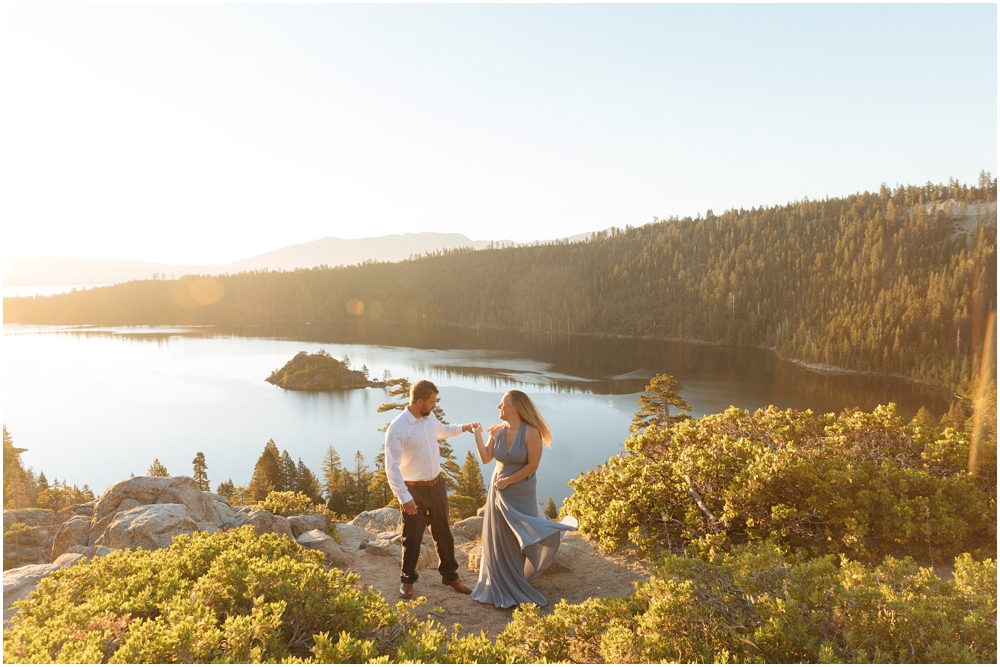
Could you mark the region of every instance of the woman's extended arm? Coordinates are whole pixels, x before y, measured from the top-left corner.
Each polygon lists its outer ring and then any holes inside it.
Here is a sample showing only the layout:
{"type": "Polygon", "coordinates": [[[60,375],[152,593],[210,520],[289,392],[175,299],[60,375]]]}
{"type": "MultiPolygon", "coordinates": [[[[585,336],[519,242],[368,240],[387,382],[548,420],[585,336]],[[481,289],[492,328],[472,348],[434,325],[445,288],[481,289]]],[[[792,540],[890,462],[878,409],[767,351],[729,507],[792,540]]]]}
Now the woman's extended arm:
{"type": "Polygon", "coordinates": [[[519,482],[528,477],[538,469],[542,453],[543,444],[539,432],[534,427],[528,426],[525,438],[527,453],[527,462],[521,469],[507,477],[498,479],[496,483],[497,488],[501,490],[512,484],[519,482]]]}
{"type": "Polygon", "coordinates": [[[484,443],[482,426],[478,425],[473,431],[479,456],[483,464],[487,464],[494,459],[493,450],[495,443],[494,435],[492,429],[490,430],[488,443],[484,443]]]}

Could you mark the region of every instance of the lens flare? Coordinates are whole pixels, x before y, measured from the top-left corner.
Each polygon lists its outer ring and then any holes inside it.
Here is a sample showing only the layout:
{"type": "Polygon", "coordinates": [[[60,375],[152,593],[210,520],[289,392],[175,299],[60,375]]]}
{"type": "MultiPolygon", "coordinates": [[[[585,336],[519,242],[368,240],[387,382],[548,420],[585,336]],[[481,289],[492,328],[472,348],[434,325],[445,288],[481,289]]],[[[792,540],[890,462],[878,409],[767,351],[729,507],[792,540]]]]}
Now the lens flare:
{"type": "Polygon", "coordinates": [[[986,395],[992,380],[995,349],[995,340],[996,311],[989,314],[987,324],[974,405],[972,436],[969,453],[968,468],[969,473],[973,476],[977,474],[979,463],[979,453],[985,425],[985,419],[986,395]]]}
{"type": "Polygon", "coordinates": [[[346,305],[347,312],[354,315],[362,315],[364,311],[364,305],[362,301],[357,299],[353,299],[348,301],[346,305]]]}
{"type": "Polygon", "coordinates": [[[216,303],[221,300],[224,294],[224,288],[217,280],[207,277],[199,277],[192,279],[183,279],[170,282],[168,289],[171,298],[177,303],[185,308],[194,309],[202,308],[216,303]]]}

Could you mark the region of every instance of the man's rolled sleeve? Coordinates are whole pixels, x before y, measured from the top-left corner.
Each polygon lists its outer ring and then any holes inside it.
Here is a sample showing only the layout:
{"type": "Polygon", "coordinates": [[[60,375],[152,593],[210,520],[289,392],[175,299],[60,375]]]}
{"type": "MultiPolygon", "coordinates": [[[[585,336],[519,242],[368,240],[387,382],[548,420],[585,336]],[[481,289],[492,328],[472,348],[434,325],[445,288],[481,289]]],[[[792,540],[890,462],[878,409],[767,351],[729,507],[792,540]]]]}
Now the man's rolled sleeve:
{"type": "Polygon", "coordinates": [[[463,431],[464,424],[442,424],[435,416],[435,420],[437,423],[437,429],[438,437],[443,438],[449,438],[461,434],[463,431]]]}
{"type": "Polygon", "coordinates": [[[398,431],[391,426],[386,430],[385,453],[385,471],[390,488],[402,505],[413,499],[406,486],[399,467],[403,449],[398,431]]]}

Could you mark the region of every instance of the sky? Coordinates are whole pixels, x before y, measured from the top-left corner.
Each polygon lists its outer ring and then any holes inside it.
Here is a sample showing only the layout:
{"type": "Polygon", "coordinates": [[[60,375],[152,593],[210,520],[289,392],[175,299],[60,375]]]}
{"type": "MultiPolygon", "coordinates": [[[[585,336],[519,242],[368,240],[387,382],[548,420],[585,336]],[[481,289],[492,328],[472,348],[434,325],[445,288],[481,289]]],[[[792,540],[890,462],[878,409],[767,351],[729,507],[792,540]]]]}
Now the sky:
{"type": "Polygon", "coordinates": [[[982,169],[997,174],[997,5],[126,5],[16,6],[0,6],[0,208],[3,257],[60,255],[183,263],[224,263],[327,236],[354,238],[423,231],[459,232],[473,239],[543,240],[677,216],[849,194],[888,185],[977,180],[982,169]]]}

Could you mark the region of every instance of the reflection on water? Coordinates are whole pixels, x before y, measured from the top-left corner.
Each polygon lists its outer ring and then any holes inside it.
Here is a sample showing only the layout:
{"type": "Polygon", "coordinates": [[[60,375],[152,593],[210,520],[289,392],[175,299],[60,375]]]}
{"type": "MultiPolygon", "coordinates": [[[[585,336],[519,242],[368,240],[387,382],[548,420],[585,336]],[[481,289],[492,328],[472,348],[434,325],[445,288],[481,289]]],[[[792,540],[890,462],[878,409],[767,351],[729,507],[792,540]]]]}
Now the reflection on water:
{"type": "MultiPolygon", "coordinates": [[[[948,394],[932,387],[892,378],[815,372],[779,360],[769,351],[671,342],[578,337],[523,336],[515,333],[413,325],[373,327],[294,324],[263,327],[129,327],[125,328],[4,326],[5,419],[27,464],[59,478],[68,477],[98,489],[131,473],[142,474],[155,456],[173,473],[189,473],[195,452],[205,452],[213,485],[232,477],[235,483],[246,483],[265,442],[271,438],[317,472],[326,446],[334,444],[347,466],[359,450],[371,466],[383,436],[377,431],[389,418],[375,409],[388,398],[384,389],[308,393],[286,392],[262,380],[301,349],[313,352],[322,347],[338,358],[349,355],[354,367],[368,366],[371,374],[431,378],[440,388],[448,420],[496,422],[496,404],[505,390],[518,387],[532,394],[554,428],[553,448],[545,452],[539,476],[539,498],[568,496],[567,481],[613,455],[626,435],[638,394],[655,372],[675,375],[695,417],[720,411],[731,405],[751,409],[768,405],[828,412],[856,406],[868,411],[881,403],[896,402],[903,417],[911,417],[922,404],[939,415],[947,409],[948,394]]],[[[467,433],[451,441],[460,461],[475,444],[467,433]]]]}

